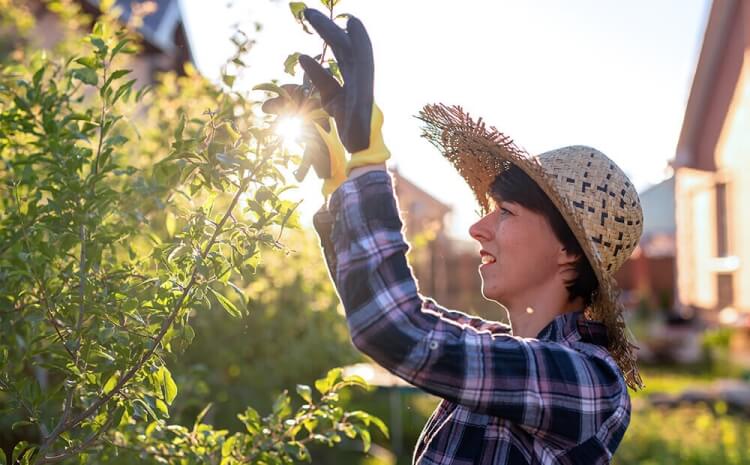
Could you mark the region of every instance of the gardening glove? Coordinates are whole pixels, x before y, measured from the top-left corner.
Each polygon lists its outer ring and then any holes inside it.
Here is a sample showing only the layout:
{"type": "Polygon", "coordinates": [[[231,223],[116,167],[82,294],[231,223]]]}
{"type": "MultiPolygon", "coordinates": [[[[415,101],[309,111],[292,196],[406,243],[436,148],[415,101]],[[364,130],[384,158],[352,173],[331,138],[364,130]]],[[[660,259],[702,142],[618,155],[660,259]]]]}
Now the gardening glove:
{"type": "Polygon", "coordinates": [[[308,55],[300,55],[299,62],[314,85],[318,89],[323,107],[335,120],[339,136],[344,146],[352,155],[346,166],[346,176],[355,167],[383,162],[391,156],[384,143],[382,135],[383,114],[373,100],[374,64],[372,46],[368,35],[362,23],[356,17],[349,15],[346,32],[324,14],[314,9],[306,8],[303,15],[331,48],[336,59],[344,81],[342,85],[316,61],[308,55]]]}
{"type": "Polygon", "coordinates": [[[268,100],[261,106],[264,112],[281,116],[297,116],[303,123],[301,142],[305,148],[301,164],[294,174],[299,183],[303,180],[312,164],[318,177],[324,180],[322,192],[326,198],[342,183],[346,180],[345,167],[346,162],[345,149],[336,132],[333,119],[321,107],[320,97],[312,93],[305,77],[305,85],[287,84],[281,86],[282,92],[280,96],[268,100]]]}

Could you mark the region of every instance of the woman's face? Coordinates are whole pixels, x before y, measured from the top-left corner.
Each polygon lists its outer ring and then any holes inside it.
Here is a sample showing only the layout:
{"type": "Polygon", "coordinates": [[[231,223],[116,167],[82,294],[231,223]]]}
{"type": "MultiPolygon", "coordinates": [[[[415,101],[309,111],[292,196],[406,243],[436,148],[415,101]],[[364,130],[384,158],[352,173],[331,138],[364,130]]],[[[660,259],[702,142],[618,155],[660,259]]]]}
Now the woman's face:
{"type": "Polygon", "coordinates": [[[526,301],[526,297],[531,295],[554,281],[560,269],[560,259],[563,248],[545,217],[516,203],[515,202],[491,202],[490,212],[470,227],[469,234],[480,243],[482,260],[479,270],[482,280],[482,292],[485,298],[496,301],[507,306],[526,301]]]}

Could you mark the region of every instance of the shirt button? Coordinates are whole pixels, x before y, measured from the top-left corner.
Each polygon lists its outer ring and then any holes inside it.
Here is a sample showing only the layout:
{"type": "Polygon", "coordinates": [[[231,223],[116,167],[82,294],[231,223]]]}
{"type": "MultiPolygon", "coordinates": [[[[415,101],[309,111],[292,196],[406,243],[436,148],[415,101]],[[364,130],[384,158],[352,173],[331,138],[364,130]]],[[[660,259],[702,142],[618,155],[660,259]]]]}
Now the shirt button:
{"type": "Polygon", "coordinates": [[[429,348],[432,350],[434,350],[438,348],[438,342],[436,341],[431,341],[429,344],[429,348]]]}

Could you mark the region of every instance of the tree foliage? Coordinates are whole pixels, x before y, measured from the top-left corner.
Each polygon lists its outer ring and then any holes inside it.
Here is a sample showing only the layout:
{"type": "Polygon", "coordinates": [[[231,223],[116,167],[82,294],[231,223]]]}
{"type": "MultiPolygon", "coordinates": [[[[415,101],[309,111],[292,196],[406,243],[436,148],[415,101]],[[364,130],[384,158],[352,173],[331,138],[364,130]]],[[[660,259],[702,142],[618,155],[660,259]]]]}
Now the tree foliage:
{"type": "Polygon", "coordinates": [[[234,73],[224,72],[223,89],[208,82],[188,67],[185,76],[164,75],[152,86],[140,87],[128,66],[139,49],[138,38],[117,22],[117,12],[102,1],[103,13],[82,38],[79,30],[88,23],[73,1],[49,1],[46,6],[61,16],[66,35],[53,50],[39,50],[32,39],[19,41],[32,18],[24,4],[5,1],[1,15],[15,35],[0,75],[0,297],[0,403],[4,421],[12,420],[11,430],[29,432],[4,461],[9,463],[106,462],[145,460],[172,463],[288,463],[309,458],[307,442],[337,443],[343,436],[361,438],[368,448],[370,425],[386,431],[381,421],[363,412],[345,412],[338,394],[350,386],[367,387],[359,377],[343,378],[337,368],[316,383],[317,397],[308,386],[298,386],[299,407],[293,408],[290,394],[283,392],[265,418],[249,407],[239,415],[245,431],[230,433],[203,422],[205,410],[191,428],[169,423],[170,408],[180,389],[167,363],[181,356],[195,336],[195,315],[217,307],[227,312],[225,318],[246,318],[253,305],[251,291],[263,249],[290,252],[281,241],[286,228],[297,227],[296,204],[284,198],[289,186],[282,171],[300,159],[286,151],[269,118],[256,116],[258,103],[232,86],[251,42],[241,35],[235,40],[234,73]]]}

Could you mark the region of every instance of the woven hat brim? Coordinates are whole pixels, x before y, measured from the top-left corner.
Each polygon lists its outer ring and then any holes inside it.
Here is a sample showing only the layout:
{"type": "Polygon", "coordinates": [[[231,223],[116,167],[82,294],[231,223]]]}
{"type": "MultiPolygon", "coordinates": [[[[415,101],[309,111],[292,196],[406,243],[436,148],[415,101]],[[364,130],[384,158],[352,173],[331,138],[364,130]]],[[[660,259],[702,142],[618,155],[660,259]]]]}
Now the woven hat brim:
{"type": "Polygon", "coordinates": [[[609,349],[612,356],[618,364],[628,385],[635,390],[643,387],[636,365],[635,345],[630,342],[629,332],[624,321],[617,283],[611,275],[604,272],[604,267],[595,248],[569,204],[557,189],[555,183],[545,171],[537,158],[515,144],[511,138],[483,122],[481,118],[475,121],[461,106],[448,106],[441,103],[424,106],[417,118],[424,122],[422,136],[432,143],[449,161],[468,184],[485,214],[489,209],[489,189],[496,176],[513,165],[517,166],[537,184],[559,211],[581,246],[599,282],[599,288],[587,317],[601,321],[607,326],[611,341],[609,349]]]}

